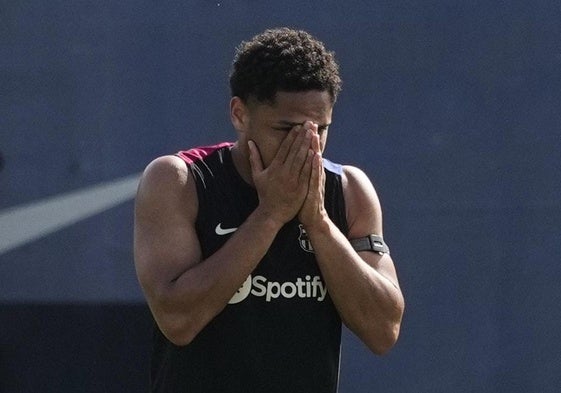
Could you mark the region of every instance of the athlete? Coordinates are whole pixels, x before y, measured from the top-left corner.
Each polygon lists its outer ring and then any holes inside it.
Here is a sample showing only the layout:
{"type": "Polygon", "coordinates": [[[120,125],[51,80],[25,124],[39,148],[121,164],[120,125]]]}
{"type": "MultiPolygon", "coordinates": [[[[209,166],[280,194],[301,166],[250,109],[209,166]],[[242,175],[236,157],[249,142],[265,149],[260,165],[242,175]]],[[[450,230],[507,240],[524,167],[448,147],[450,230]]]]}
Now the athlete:
{"type": "Polygon", "coordinates": [[[238,140],[189,150],[157,158],[146,167],[136,197],[134,249],[137,274],[155,321],[151,374],[151,392],[337,392],[342,322],[376,354],[385,354],[398,339],[404,304],[393,262],[383,238],[381,206],[368,176],[355,167],[338,165],[322,157],[341,81],[333,53],[326,50],[323,44],[305,32],[283,28],[264,31],[238,47],[230,76],[231,93],[230,116],[238,140]]]}

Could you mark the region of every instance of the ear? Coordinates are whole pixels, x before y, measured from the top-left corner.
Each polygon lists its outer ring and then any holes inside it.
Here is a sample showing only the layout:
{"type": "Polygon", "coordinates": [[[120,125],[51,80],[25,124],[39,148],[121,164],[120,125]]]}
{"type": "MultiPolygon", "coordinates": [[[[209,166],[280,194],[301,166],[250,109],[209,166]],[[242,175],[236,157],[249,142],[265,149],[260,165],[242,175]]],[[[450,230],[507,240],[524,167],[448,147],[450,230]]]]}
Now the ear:
{"type": "Polygon", "coordinates": [[[231,121],[234,127],[238,131],[243,132],[247,127],[248,120],[249,116],[249,109],[245,103],[243,102],[241,98],[235,96],[230,99],[230,115],[231,121]]]}

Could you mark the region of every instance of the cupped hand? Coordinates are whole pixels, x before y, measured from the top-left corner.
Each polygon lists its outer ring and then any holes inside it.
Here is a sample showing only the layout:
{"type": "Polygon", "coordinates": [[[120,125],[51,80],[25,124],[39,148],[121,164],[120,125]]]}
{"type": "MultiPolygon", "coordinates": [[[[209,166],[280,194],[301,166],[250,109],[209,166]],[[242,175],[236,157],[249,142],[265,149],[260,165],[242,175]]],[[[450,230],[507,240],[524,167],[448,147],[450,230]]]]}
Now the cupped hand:
{"type": "Polygon", "coordinates": [[[282,225],[296,216],[301,209],[307,196],[312,170],[312,164],[315,154],[312,149],[313,131],[302,126],[296,126],[288,134],[281,144],[270,165],[265,169],[258,148],[254,141],[249,140],[250,161],[253,181],[259,197],[259,208],[273,219],[282,225]]]}
{"type": "Polygon", "coordinates": [[[311,170],[308,189],[304,202],[298,214],[299,221],[303,224],[306,229],[310,229],[327,217],[327,213],[325,209],[324,201],[325,189],[325,175],[320,146],[320,141],[316,124],[312,124],[310,128],[312,132],[311,145],[311,151],[313,152],[311,170]]]}

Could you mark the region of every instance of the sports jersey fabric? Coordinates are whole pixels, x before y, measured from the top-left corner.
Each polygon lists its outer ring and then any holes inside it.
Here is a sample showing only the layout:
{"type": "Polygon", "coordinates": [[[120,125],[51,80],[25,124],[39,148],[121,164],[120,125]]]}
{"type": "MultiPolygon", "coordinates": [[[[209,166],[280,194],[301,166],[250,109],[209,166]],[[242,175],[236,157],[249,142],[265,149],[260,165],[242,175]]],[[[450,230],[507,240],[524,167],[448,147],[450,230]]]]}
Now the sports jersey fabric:
{"type": "MultiPolygon", "coordinates": [[[[294,219],[282,227],[267,253],[226,307],[187,346],[176,346],[165,338],[155,325],[151,372],[151,387],[153,392],[219,393],[311,393],[332,393],[337,391],[341,340],[341,320],[332,302],[315,259],[312,246],[298,220],[294,219]]],[[[196,185],[199,209],[196,227],[204,259],[211,255],[221,247],[258,205],[258,196],[255,190],[240,177],[232,161],[231,151],[232,143],[223,143],[218,145],[182,151],[176,154],[184,160],[196,185]]],[[[325,204],[329,215],[344,234],[348,233],[341,181],[341,166],[324,159],[326,174],[325,204]]]]}

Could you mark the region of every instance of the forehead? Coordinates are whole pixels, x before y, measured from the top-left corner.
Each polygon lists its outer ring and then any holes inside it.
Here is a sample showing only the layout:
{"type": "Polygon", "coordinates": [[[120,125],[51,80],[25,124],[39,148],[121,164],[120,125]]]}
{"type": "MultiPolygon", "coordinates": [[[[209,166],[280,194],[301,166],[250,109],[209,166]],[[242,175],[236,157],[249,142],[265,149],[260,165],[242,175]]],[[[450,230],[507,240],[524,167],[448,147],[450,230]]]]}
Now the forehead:
{"type": "Polygon", "coordinates": [[[311,120],[319,124],[330,124],[333,106],[331,95],[325,91],[317,91],[313,90],[304,92],[279,92],[276,94],[275,101],[272,105],[264,103],[256,105],[254,109],[257,111],[256,115],[269,121],[284,121],[297,123],[301,123],[307,120],[311,120]]]}

